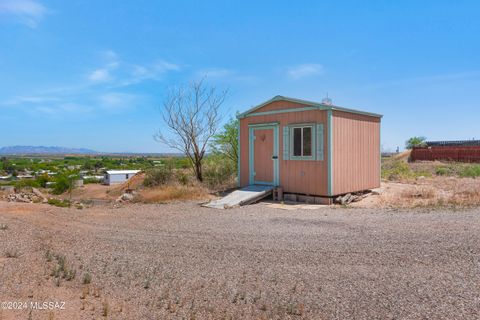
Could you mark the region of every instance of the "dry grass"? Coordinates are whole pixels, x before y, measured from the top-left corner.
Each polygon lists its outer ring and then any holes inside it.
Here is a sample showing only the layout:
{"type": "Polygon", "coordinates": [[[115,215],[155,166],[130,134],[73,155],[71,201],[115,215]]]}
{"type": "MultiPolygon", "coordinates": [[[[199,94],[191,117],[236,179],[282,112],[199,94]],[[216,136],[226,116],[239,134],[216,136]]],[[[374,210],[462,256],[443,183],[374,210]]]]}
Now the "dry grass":
{"type": "Polygon", "coordinates": [[[182,200],[205,200],[211,197],[207,189],[201,186],[197,185],[189,186],[185,186],[172,184],[172,185],[163,186],[150,189],[144,189],[139,195],[139,201],[149,203],[167,202],[171,201],[182,200]]]}
{"type": "Polygon", "coordinates": [[[407,189],[402,192],[401,195],[402,198],[411,199],[431,199],[435,198],[436,194],[436,192],[432,187],[428,186],[422,186],[420,187],[416,187],[407,189]]]}
{"type": "Polygon", "coordinates": [[[380,207],[398,207],[402,208],[421,207],[436,207],[440,206],[451,207],[470,207],[480,205],[480,183],[474,178],[435,177],[420,180],[414,183],[388,183],[384,184],[385,191],[382,195],[378,197],[378,201],[369,207],[375,206],[380,207]]]}

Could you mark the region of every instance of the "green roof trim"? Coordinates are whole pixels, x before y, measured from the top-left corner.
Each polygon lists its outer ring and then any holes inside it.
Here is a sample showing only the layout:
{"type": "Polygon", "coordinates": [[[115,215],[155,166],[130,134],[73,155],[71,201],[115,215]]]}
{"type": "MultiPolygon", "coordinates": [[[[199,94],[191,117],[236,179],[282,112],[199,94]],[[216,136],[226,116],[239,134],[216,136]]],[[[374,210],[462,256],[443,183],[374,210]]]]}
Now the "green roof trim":
{"type": "Polygon", "coordinates": [[[262,115],[281,113],[290,112],[298,112],[312,110],[326,110],[339,111],[356,114],[364,115],[378,118],[382,118],[383,115],[352,109],[342,107],[333,105],[329,105],[321,103],[304,100],[277,95],[271,99],[246,111],[247,112],[242,113],[237,116],[238,119],[244,118],[249,116],[262,115]],[[302,104],[308,106],[304,108],[295,108],[279,110],[274,110],[265,112],[261,112],[255,113],[255,111],[275,101],[285,101],[302,104]]]}

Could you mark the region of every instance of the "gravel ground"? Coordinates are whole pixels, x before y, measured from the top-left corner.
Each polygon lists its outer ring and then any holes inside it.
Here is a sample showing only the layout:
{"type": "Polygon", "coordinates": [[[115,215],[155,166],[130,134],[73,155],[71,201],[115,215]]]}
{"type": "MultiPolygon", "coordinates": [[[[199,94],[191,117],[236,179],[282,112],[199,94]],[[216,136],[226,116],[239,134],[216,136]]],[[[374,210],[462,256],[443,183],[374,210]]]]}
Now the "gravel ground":
{"type": "Polygon", "coordinates": [[[416,210],[405,211],[362,209],[323,208],[316,210],[279,210],[260,204],[224,211],[203,208],[194,203],[151,205],[132,204],[117,208],[99,206],[82,210],[60,208],[39,204],[0,203],[0,301],[65,301],[65,310],[0,310],[0,319],[337,319],[480,319],[480,209],[466,211],[416,210]]]}

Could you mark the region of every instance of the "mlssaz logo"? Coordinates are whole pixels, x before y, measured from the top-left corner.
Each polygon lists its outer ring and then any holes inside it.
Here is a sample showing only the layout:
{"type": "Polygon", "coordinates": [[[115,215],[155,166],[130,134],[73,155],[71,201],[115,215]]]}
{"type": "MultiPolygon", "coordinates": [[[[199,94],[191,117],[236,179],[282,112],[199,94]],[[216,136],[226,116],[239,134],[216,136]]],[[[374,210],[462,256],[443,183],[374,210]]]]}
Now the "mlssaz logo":
{"type": "Polygon", "coordinates": [[[30,305],[30,309],[41,310],[55,310],[53,309],[65,310],[65,302],[63,301],[52,301],[46,302],[31,302],[30,305]]]}

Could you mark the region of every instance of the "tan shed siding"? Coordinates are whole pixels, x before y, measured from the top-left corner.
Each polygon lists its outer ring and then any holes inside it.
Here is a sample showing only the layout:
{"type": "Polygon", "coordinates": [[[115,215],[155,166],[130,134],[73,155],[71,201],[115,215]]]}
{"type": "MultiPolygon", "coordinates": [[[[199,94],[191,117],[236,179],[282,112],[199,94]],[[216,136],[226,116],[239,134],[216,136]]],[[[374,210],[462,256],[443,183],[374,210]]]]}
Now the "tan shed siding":
{"type": "MultiPolygon", "coordinates": [[[[240,156],[241,158],[240,185],[245,186],[249,184],[249,140],[248,133],[249,129],[248,124],[255,124],[275,122],[279,122],[279,184],[283,187],[284,192],[301,193],[315,195],[327,195],[328,191],[327,189],[328,177],[327,158],[326,154],[328,137],[327,136],[327,120],[326,111],[315,110],[309,111],[283,113],[268,115],[248,117],[240,120],[240,131],[241,145],[240,156]],[[309,160],[283,160],[283,127],[292,124],[300,124],[302,123],[323,123],[325,128],[324,131],[324,144],[325,156],[323,161],[309,160]]],[[[288,103],[289,107],[304,107],[304,105],[288,103]]],[[[272,104],[260,108],[262,112],[272,104]]],[[[285,103],[280,101],[271,104],[285,103]]]]}
{"type": "Polygon", "coordinates": [[[292,102],[288,101],[274,101],[258,109],[251,113],[253,114],[257,112],[265,112],[272,111],[289,109],[298,108],[308,107],[310,105],[306,105],[292,102]]]}
{"type": "Polygon", "coordinates": [[[380,186],[380,118],[337,111],[333,111],[333,194],[335,195],[375,188],[380,186]]]}

